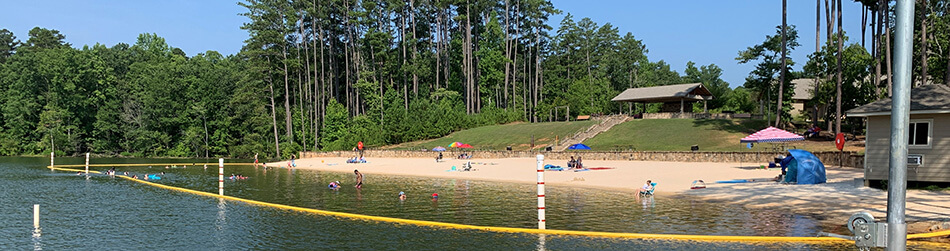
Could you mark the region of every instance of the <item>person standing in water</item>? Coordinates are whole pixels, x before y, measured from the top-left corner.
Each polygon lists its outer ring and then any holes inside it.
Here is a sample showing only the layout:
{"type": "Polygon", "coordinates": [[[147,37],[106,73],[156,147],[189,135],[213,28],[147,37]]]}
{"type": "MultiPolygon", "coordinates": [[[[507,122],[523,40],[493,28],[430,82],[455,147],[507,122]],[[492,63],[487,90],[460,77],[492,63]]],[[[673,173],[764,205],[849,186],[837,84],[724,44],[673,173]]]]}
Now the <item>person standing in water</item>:
{"type": "MultiPolygon", "coordinates": [[[[259,163],[258,160],[258,155],[259,154],[255,153],[254,158],[254,166],[257,167],[259,163]]],[[[205,167],[207,167],[206,164],[205,167]]]]}
{"type": "Polygon", "coordinates": [[[359,171],[355,169],[354,172],[354,173],[356,176],[356,188],[360,189],[363,183],[363,176],[359,171]]]}

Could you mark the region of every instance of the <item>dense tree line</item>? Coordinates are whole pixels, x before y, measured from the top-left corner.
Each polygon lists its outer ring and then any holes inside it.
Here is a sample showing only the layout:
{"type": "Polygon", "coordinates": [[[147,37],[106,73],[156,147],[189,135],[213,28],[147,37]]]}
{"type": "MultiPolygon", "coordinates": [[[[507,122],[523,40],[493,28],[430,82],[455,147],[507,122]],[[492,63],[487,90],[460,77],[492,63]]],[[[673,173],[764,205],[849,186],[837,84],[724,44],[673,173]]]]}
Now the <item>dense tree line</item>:
{"type": "Polygon", "coordinates": [[[608,101],[627,88],[703,81],[718,97],[709,104],[711,110],[750,111],[755,108],[752,93],[744,88],[732,90],[719,78],[722,70],[716,65],[698,66],[690,61],[684,75],[672,70],[666,62],[648,60],[646,45],[629,33],[621,35],[616,27],[583,18],[576,22],[569,13],[555,32],[548,24],[549,17],[560,12],[546,0],[509,0],[311,1],[250,0],[238,3],[246,8],[248,38],[240,54],[225,56],[212,50],[190,57],[155,34],[141,34],[135,44],[96,45],[73,48],[57,30],[33,28],[24,43],[7,30],[0,31],[0,109],[4,110],[0,130],[0,154],[42,154],[54,149],[66,155],[90,152],[115,155],[205,157],[222,156],[245,157],[251,156],[286,157],[295,151],[351,149],[357,141],[376,146],[440,137],[461,129],[517,121],[537,122],[554,120],[552,109],[568,105],[572,115],[602,113],[639,112],[656,106],[634,107],[608,101]]]}

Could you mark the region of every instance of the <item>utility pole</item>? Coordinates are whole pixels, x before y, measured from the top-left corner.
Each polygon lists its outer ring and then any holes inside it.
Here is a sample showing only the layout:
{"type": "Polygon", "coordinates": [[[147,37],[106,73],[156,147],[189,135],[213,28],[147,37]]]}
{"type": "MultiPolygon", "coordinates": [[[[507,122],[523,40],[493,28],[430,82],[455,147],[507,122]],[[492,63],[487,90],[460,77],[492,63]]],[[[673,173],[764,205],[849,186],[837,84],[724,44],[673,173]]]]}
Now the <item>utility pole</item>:
{"type": "Polygon", "coordinates": [[[910,96],[912,60],[914,12],[915,4],[913,0],[898,0],[896,8],[895,55],[894,75],[895,79],[893,89],[891,113],[890,149],[887,204],[887,250],[906,250],[906,226],[905,217],[906,195],[907,147],[910,107],[910,96]]]}

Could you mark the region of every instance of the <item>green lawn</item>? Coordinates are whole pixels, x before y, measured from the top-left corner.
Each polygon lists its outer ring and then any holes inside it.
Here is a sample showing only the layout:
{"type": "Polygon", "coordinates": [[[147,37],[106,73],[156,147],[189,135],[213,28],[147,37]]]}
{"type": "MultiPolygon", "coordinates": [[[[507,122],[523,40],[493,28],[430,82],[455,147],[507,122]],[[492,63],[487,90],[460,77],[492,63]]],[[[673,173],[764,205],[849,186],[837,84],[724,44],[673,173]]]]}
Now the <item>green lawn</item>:
{"type": "Polygon", "coordinates": [[[472,145],[475,150],[505,150],[507,146],[512,146],[513,150],[526,150],[530,148],[533,135],[535,147],[538,148],[549,145],[554,145],[556,135],[561,140],[589,127],[598,122],[595,121],[574,121],[570,122],[521,123],[478,127],[453,133],[445,137],[429,140],[412,142],[386,147],[384,149],[417,149],[424,148],[429,149],[439,146],[447,147],[451,143],[456,141],[472,145]]]}
{"type": "Polygon", "coordinates": [[[615,126],[610,130],[584,142],[594,150],[599,151],[624,150],[651,151],[689,151],[691,145],[698,145],[701,151],[761,151],[760,146],[753,149],[747,149],[744,144],[739,143],[740,139],[756,131],[767,127],[765,120],[704,120],[682,119],[650,119],[648,120],[633,120],[615,126]]]}
{"type": "MultiPolygon", "coordinates": [[[[682,119],[650,119],[648,120],[633,120],[615,126],[610,130],[584,142],[595,151],[633,150],[638,151],[690,151],[690,146],[698,145],[701,151],[768,151],[773,144],[757,144],[753,149],[748,149],[745,144],[739,143],[740,139],[768,126],[765,120],[704,120],[682,119]]],[[[506,146],[512,146],[513,150],[526,150],[530,148],[533,134],[536,150],[554,144],[556,134],[561,140],[596,123],[595,121],[576,121],[574,122],[518,123],[503,125],[485,126],[456,132],[445,137],[436,139],[412,142],[383,147],[383,149],[431,149],[437,146],[447,147],[451,143],[456,141],[473,145],[474,150],[504,150],[506,146]]],[[[832,139],[821,141],[814,140],[789,142],[786,147],[816,151],[836,151],[832,139]]],[[[863,146],[849,146],[846,151],[863,151],[863,146]]]]}

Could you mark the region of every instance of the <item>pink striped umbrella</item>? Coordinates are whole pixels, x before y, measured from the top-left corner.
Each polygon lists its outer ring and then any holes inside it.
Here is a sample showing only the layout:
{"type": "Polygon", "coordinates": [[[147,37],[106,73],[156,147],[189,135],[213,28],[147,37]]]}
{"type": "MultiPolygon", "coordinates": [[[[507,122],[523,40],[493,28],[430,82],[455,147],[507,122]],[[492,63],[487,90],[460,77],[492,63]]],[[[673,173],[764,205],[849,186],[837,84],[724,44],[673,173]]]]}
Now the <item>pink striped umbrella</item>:
{"type": "Polygon", "coordinates": [[[796,141],[800,141],[804,140],[804,137],[790,132],[773,127],[769,127],[759,131],[741,139],[740,142],[743,143],[756,143],[779,142],[796,141]]]}

